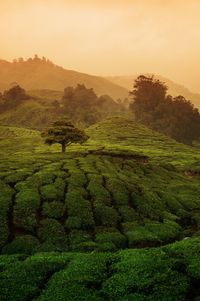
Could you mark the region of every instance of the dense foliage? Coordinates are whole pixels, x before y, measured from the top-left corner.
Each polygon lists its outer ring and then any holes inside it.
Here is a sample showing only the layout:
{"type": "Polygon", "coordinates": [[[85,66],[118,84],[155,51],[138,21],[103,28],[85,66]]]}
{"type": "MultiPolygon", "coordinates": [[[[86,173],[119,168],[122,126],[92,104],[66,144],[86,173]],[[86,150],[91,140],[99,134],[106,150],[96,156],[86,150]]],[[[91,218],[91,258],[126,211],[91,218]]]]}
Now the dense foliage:
{"type": "Polygon", "coordinates": [[[114,101],[112,98],[106,95],[98,97],[95,93],[93,89],[87,88],[82,84],[78,84],[75,88],[71,87],[65,88],[64,93],[62,100],[63,107],[62,110],[72,121],[79,124],[80,123],[88,126],[100,120],[104,117],[113,111],[117,112],[123,110],[123,105],[114,101]]]}
{"type": "Polygon", "coordinates": [[[0,93],[0,111],[2,111],[2,112],[9,109],[14,108],[23,102],[23,100],[31,99],[30,98],[30,97],[23,88],[22,89],[19,85],[15,84],[14,86],[7,90],[6,90],[2,93],[0,93]]]}
{"type": "Polygon", "coordinates": [[[2,301],[24,301],[28,300],[43,301],[109,301],[125,301],[129,300],[140,301],[196,301],[200,300],[200,291],[199,287],[200,275],[200,264],[199,260],[200,244],[200,240],[196,238],[175,243],[161,248],[125,250],[114,253],[59,253],[53,252],[36,254],[28,257],[25,255],[2,255],[0,258],[0,295],[2,301]]]}
{"type": "Polygon", "coordinates": [[[5,124],[41,130],[48,126],[50,121],[54,121],[61,117],[66,116],[78,127],[84,128],[108,116],[112,116],[114,114],[122,113],[128,110],[121,101],[115,101],[108,95],[97,96],[93,90],[79,84],[75,88],[71,87],[66,87],[64,91],[65,92],[49,90],[39,90],[29,91],[30,96],[23,89],[18,86],[14,87],[0,95],[0,123],[5,124]]]}
{"type": "Polygon", "coordinates": [[[178,96],[174,98],[167,94],[167,87],[164,83],[159,80],[155,80],[153,76],[144,76],[142,75],[137,78],[134,84],[134,89],[130,93],[133,97],[133,101],[130,106],[134,112],[136,120],[139,121],[155,130],[157,130],[181,142],[190,144],[196,139],[200,138],[200,115],[198,109],[194,108],[190,101],[186,100],[183,96],[178,96]]]}

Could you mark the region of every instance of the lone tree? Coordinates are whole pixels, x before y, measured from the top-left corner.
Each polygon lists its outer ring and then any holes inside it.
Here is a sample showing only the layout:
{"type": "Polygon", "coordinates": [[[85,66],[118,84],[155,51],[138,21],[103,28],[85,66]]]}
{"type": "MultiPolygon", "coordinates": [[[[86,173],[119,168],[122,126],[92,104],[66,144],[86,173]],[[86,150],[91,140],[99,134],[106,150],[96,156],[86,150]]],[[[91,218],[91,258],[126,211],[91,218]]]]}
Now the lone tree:
{"type": "Polygon", "coordinates": [[[85,132],[75,127],[68,119],[64,118],[53,123],[51,127],[47,128],[42,134],[43,135],[41,136],[45,138],[45,143],[49,145],[52,145],[57,143],[61,144],[62,148],[62,152],[65,152],[67,146],[68,146],[72,143],[77,143],[81,144],[85,142],[89,138],[85,133],[85,132]]]}

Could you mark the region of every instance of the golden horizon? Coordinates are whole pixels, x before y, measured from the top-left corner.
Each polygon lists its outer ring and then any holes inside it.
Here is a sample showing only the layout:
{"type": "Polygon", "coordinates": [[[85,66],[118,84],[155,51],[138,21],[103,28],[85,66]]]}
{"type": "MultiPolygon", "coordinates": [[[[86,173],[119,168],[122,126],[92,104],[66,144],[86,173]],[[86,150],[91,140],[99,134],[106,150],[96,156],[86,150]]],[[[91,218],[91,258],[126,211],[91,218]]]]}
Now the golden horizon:
{"type": "Polygon", "coordinates": [[[166,77],[185,86],[195,92],[200,92],[199,84],[200,78],[199,66],[200,38],[199,28],[200,24],[199,12],[200,8],[200,2],[196,0],[186,1],[176,0],[172,1],[150,0],[114,1],[100,1],[78,0],[75,4],[71,1],[57,0],[41,0],[29,1],[19,0],[11,1],[0,2],[0,19],[1,49],[0,54],[1,58],[10,61],[14,58],[21,57],[27,58],[32,56],[36,53],[40,56],[44,56],[50,59],[56,64],[68,69],[76,70],[81,72],[103,76],[110,75],[134,75],[140,73],[155,73],[166,77]]]}

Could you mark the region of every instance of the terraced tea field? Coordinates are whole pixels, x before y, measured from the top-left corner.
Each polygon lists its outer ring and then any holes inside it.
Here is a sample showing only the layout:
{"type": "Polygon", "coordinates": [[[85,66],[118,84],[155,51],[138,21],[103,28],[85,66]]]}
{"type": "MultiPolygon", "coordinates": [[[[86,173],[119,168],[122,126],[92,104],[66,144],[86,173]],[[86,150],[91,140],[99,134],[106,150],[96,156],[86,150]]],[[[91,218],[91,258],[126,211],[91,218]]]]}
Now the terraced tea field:
{"type": "Polygon", "coordinates": [[[73,145],[69,147],[66,154],[61,154],[59,145],[48,147],[44,145],[39,132],[31,130],[4,126],[0,127],[0,247],[1,252],[0,263],[0,292],[1,300],[136,300],[196,300],[199,292],[194,289],[196,281],[200,278],[200,267],[196,258],[200,251],[199,237],[200,223],[200,187],[199,183],[200,165],[200,149],[180,144],[131,121],[116,117],[90,127],[87,132],[91,138],[82,146],[73,145]],[[166,245],[178,240],[184,240],[171,245],[166,245]]]}
{"type": "Polygon", "coordinates": [[[90,250],[109,251],[132,247],[157,246],[198,233],[200,216],[200,188],[198,176],[192,177],[182,171],[191,162],[195,166],[195,158],[199,158],[199,151],[177,143],[159,134],[154,134],[145,128],[119,118],[114,118],[91,128],[87,131],[91,138],[86,145],[79,147],[73,145],[65,155],[57,152],[57,147],[45,149],[38,132],[23,129],[2,127],[1,132],[4,155],[1,160],[0,186],[1,192],[0,199],[1,209],[0,246],[3,253],[14,253],[18,252],[30,254],[37,251],[86,251],[90,250]],[[183,163],[187,155],[188,160],[185,167],[183,163]],[[157,157],[162,153],[164,157],[157,157]],[[117,145],[118,140],[122,142],[117,145]],[[177,166],[173,165],[174,160],[177,166]],[[4,140],[6,137],[7,145],[4,140]]]}

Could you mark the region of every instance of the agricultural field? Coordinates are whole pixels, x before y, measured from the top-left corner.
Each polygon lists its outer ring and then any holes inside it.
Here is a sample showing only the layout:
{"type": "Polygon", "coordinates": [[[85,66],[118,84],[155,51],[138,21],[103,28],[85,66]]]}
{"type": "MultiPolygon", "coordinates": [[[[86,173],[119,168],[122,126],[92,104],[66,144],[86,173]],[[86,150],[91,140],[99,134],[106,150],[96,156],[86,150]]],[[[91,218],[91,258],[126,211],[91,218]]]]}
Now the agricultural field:
{"type": "Polygon", "coordinates": [[[114,253],[107,252],[95,253],[58,253],[54,252],[44,253],[40,253],[30,256],[20,254],[16,255],[2,255],[0,258],[0,291],[1,300],[6,301],[10,300],[21,301],[31,300],[38,301],[56,300],[57,301],[108,301],[112,300],[121,301],[133,300],[140,301],[177,301],[188,300],[199,301],[200,292],[198,284],[200,280],[199,254],[200,246],[200,238],[188,240],[174,243],[174,244],[159,248],[122,250],[114,253]]]}
{"type": "Polygon", "coordinates": [[[200,149],[184,145],[177,142],[123,117],[113,117],[90,127],[86,130],[90,138],[83,146],[71,145],[65,154],[61,154],[59,144],[51,147],[44,145],[39,131],[0,125],[0,292],[1,300],[103,300],[199,300],[200,293],[196,285],[200,278],[198,257],[200,250],[200,149]]]}

